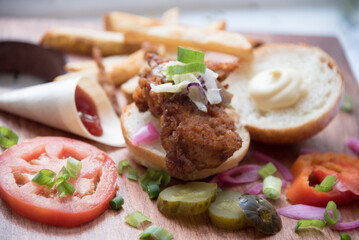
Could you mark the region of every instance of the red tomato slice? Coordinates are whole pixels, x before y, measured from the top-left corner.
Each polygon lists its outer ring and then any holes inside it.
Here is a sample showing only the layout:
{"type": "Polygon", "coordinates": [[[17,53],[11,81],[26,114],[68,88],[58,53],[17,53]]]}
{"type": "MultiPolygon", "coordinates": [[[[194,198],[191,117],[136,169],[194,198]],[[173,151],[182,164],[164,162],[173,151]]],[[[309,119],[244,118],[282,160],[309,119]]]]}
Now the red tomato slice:
{"type": "Polygon", "coordinates": [[[109,207],[109,202],[114,196],[116,192],[117,169],[115,163],[107,154],[93,146],[76,140],[60,137],[38,137],[14,146],[3,153],[0,157],[0,197],[11,207],[13,211],[23,216],[32,220],[47,224],[59,226],[70,227],[77,226],[88,222],[94,219],[103,213],[109,207]],[[69,181],[76,189],[72,197],[68,195],[60,199],[56,190],[47,188],[47,186],[42,186],[32,182],[32,178],[42,169],[49,169],[57,173],[66,165],[67,158],[70,156],[82,162],[82,168],[76,180],[72,178],[69,181]]]}

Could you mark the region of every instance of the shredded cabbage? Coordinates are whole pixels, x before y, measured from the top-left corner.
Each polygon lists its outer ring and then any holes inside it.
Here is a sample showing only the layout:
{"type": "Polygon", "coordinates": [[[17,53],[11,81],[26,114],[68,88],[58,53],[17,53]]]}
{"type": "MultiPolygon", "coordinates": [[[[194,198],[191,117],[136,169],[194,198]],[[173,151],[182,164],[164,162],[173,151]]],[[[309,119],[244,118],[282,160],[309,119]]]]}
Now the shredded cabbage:
{"type": "Polygon", "coordinates": [[[222,99],[219,89],[216,82],[218,74],[207,68],[204,74],[195,72],[191,73],[178,74],[174,75],[167,75],[167,67],[171,66],[183,64],[177,61],[176,61],[172,61],[160,65],[153,69],[153,73],[156,75],[166,76],[166,83],[159,85],[151,84],[151,91],[159,93],[161,92],[174,93],[186,93],[193,103],[197,106],[199,110],[207,112],[207,106],[208,102],[211,104],[217,104],[221,103],[222,99]],[[188,85],[196,82],[196,87],[192,89],[192,85],[189,89],[188,85]],[[203,78],[202,82],[201,83],[200,78],[203,78]]]}

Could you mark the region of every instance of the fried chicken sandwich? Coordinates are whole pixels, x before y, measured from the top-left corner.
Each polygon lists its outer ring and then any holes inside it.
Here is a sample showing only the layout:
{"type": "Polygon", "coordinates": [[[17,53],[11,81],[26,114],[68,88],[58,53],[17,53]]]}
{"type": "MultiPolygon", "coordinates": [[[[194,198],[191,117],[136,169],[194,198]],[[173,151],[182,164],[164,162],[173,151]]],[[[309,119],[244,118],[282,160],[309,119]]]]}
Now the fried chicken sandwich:
{"type": "Polygon", "coordinates": [[[180,47],[179,46],[177,60],[164,59],[153,53],[146,53],[146,59],[149,66],[140,73],[139,84],[133,95],[134,102],[124,109],[121,116],[121,122],[125,140],[132,158],[141,165],[167,171],[174,177],[185,180],[192,180],[201,179],[229,169],[235,167],[247,152],[250,140],[247,130],[240,124],[238,115],[229,107],[231,96],[220,83],[237,67],[237,63],[223,63],[204,61],[204,53],[180,47]],[[159,138],[154,137],[150,142],[137,140],[141,127],[152,122],[159,133],[159,138]]]}

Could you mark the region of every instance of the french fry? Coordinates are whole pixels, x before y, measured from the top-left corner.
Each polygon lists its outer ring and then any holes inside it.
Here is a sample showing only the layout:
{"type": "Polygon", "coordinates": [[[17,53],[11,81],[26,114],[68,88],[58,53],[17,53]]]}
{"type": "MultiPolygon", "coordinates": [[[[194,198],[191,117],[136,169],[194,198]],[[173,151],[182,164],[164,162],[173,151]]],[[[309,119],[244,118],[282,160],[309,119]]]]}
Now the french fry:
{"type": "Polygon", "coordinates": [[[138,74],[141,68],[145,62],[144,59],[144,51],[141,49],[132,54],[122,62],[120,63],[122,64],[115,65],[110,69],[108,70],[106,69],[109,75],[110,79],[115,85],[119,85],[125,82],[129,79],[138,74]]]}
{"type": "Polygon", "coordinates": [[[226,26],[226,22],[223,20],[214,20],[216,21],[212,21],[206,24],[205,29],[212,30],[225,30],[226,26]]]}
{"type": "Polygon", "coordinates": [[[171,8],[163,13],[162,16],[161,21],[162,19],[162,24],[167,25],[178,25],[179,23],[179,18],[180,10],[177,8],[171,8]]]}
{"type": "Polygon", "coordinates": [[[106,14],[105,14],[103,18],[105,29],[109,31],[121,32],[125,32],[134,29],[140,29],[160,25],[162,24],[160,20],[155,19],[142,16],[135,15],[122,12],[110,12],[106,14]]]}
{"type": "Polygon", "coordinates": [[[221,52],[234,55],[246,60],[250,60],[252,57],[252,46],[244,36],[238,33],[222,31],[216,31],[187,26],[164,25],[160,26],[157,26],[146,29],[135,31],[130,31],[125,33],[125,41],[131,43],[138,43],[146,41],[165,44],[166,45],[178,46],[178,45],[190,47],[206,51],[207,50],[221,52]]]}
{"type": "Polygon", "coordinates": [[[132,96],[135,90],[138,85],[139,76],[134,76],[134,77],[130,79],[126,82],[122,84],[120,88],[122,92],[126,98],[128,102],[129,103],[133,102],[132,96]]]}
{"type": "MultiPolygon", "coordinates": [[[[78,61],[70,62],[65,65],[65,69],[68,71],[79,71],[92,68],[96,68],[96,64],[94,60],[87,60],[85,61],[78,61]]],[[[107,66],[116,65],[125,60],[128,56],[129,55],[115,55],[117,56],[112,56],[103,58],[103,62],[105,66],[107,66]]]]}
{"type": "Polygon", "coordinates": [[[100,49],[103,56],[107,56],[131,53],[140,48],[140,44],[129,44],[124,42],[124,35],[121,33],[116,33],[97,30],[78,28],[53,28],[46,32],[42,38],[40,44],[47,47],[61,51],[66,52],[74,53],[83,54],[91,56],[93,47],[96,46],[100,49]]]}
{"type": "MultiPolygon", "coordinates": [[[[113,62],[104,62],[105,71],[108,76],[110,82],[115,85],[119,85],[131,78],[137,74],[144,63],[144,51],[141,49],[130,55],[122,61],[117,62],[117,64],[113,64],[113,62]]],[[[54,81],[58,81],[70,78],[73,78],[77,76],[86,76],[97,80],[98,74],[98,70],[95,62],[93,60],[94,67],[85,69],[79,71],[67,73],[59,76],[54,79],[54,81]]]]}

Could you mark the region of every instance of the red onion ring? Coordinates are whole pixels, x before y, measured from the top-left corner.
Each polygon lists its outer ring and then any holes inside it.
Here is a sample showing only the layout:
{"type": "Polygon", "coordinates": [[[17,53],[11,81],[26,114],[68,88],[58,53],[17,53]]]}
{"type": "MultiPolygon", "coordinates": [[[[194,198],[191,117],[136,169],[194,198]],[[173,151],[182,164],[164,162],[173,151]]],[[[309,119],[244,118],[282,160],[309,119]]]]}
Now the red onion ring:
{"type": "MultiPolygon", "coordinates": [[[[317,207],[301,204],[297,204],[295,205],[294,205],[278,209],[277,208],[277,213],[283,216],[290,218],[299,220],[302,219],[320,219],[324,220],[324,216],[325,208],[317,207]]],[[[342,216],[340,212],[339,213],[339,218],[338,222],[342,222],[342,216]]]]}
{"type": "Polygon", "coordinates": [[[247,164],[249,165],[243,165],[229,170],[225,172],[223,172],[214,177],[210,182],[213,183],[217,183],[217,185],[221,187],[222,186],[227,183],[234,184],[240,184],[253,182],[259,180],[260,178],[258,171],[261,167],[262,166],[251,164],[247,164]],[[240,175],[236,176],[236,175],[240,173],[242,173],[240,175]]]}
{"type": "Polygon", "coordinates": [[[153,122],[148,122],[139,128],[135,133],[133,137],[133,144],[136,146],[141,144],[150,142],[156,140],[160,135],[155,126],[153,122]]]}
{"type": "MultiPolygon", "coordinates": [[[[257,195],[261,193],[262,193],[263,189],[263,183],[258,183],[256,184],[255,184],[249,188],[244,191],[245,193],[249,193],[257,195]]],[[[282,180],[282,188],[285,188],[286,185],[286,181],[284,180],[282,180]]]]}
{"type": "Polygon", "coordinates": [[[274,159],[260,152],[255,152],[255,157],[260,161],[266,163],[272,162],[278,170],[282,175],[285,180],[287,181],[291,181],[293,180],[293,176],[289,169],[277,160],[274,159]]]}
{"type": "MultiPolygon", "coordinates": [[[[359,228],[359,220],[354,221],[350,222],[341,222],[339,218],[339,220],[338,223],[331,227],[334,230],[340,231],[349,230],[353,230],[359,228]]],[[[341,218],[341,215],[340,216],[341,218]]]]}

